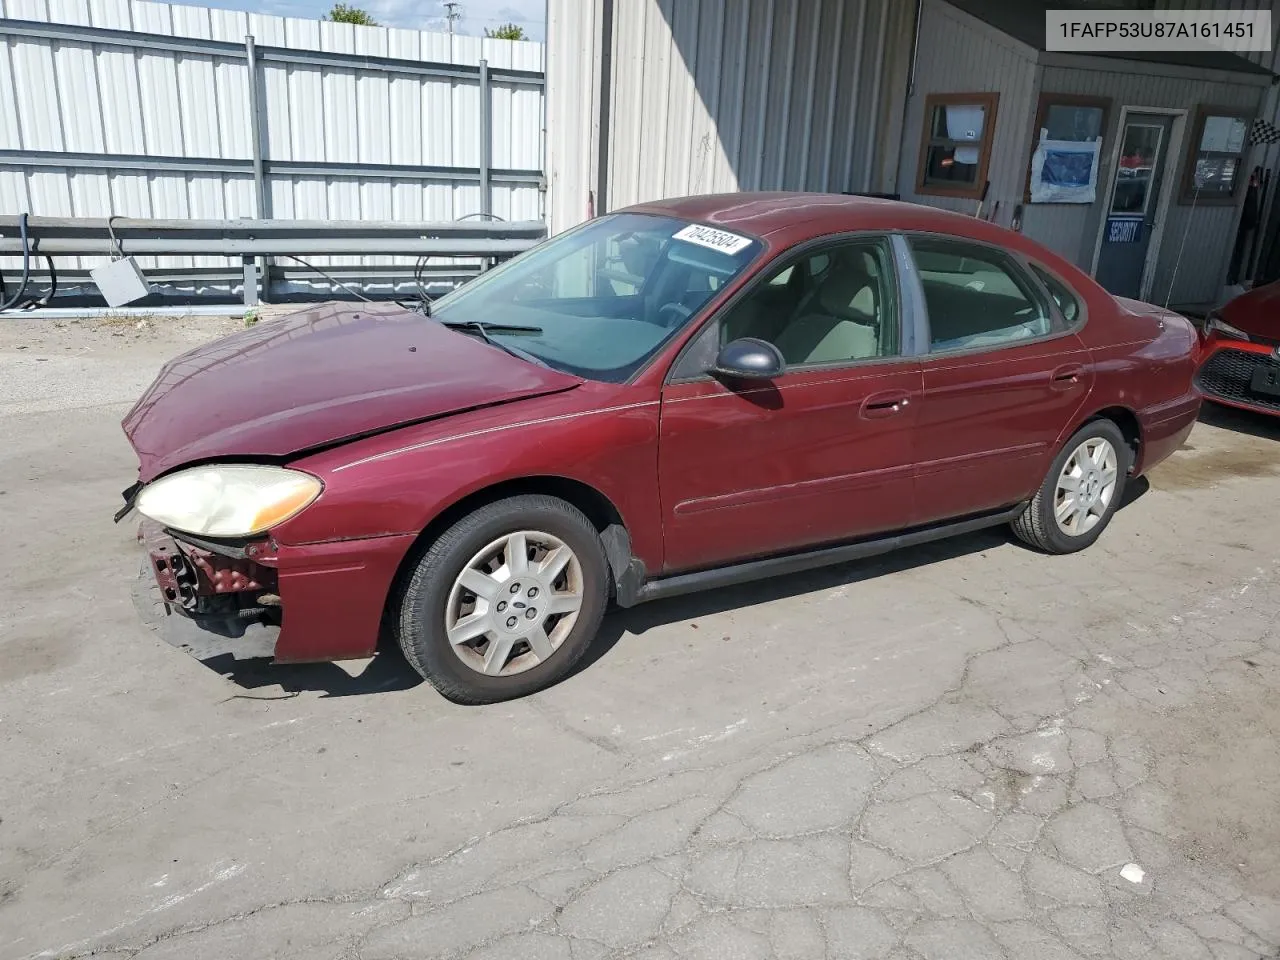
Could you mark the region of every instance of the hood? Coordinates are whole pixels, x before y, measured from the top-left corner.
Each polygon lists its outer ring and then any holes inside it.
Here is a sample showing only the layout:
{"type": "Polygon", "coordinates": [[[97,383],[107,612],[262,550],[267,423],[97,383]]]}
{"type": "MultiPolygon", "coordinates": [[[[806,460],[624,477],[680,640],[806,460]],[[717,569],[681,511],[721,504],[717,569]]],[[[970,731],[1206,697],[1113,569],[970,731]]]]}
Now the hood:
{"type": "Polygon", "coordinates": [[[185,463],[219,457],[286,456],[347,439],[445,415],[574,388],[581,379],[527,362],[468,335],[454,332],[421,315],[391,304],[329,305],[291,315],[201,346],[168,362],[122,423],[140,459],[140,480],[144,482],[185,463]]]}
{"type": "Polygon", "coordinates": [[[1231,300],[1217,312],[1227,323],[1248,334],[1273,341],[1280,341],[1280,282],[1273,282],[1249,291],[1231,300]]]}

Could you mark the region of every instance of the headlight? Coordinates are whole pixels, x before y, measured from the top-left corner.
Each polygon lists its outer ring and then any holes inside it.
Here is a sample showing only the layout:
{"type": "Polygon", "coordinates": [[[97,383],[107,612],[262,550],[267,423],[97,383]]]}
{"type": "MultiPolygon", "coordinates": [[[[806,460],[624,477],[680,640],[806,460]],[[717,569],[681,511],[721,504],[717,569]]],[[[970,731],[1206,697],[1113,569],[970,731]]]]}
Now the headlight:
{"type": "Polygon", "coordinates": [[[1204,330],[1206,334],[1216,331],[1221,336],[1247,341],[1251,339],[1248,334],[1228,324],[1216,313],[1212,313],[1206,318],[1204,330]]]}
{"type": "Polygon", "coordinates": [[[242,537],[258,534],[294,516],[315,500],[323,488],[321,480],[303,472],[267,465],[212,465],[191,468],[162,478],[143,488],[136,504],[138,511],[161,524],[179,531],[216,537],[242,537]]]}

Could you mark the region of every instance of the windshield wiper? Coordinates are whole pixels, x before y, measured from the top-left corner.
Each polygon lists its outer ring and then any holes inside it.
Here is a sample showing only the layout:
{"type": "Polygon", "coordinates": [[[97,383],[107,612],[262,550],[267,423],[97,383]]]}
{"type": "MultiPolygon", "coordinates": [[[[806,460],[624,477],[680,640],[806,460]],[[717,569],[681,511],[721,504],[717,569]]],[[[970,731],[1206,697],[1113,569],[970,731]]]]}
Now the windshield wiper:
{"type": "Polygon", "coordinates": [[[473,329],[480,333],[481,337],[488,341],[490,332],[520,334],[542,334],[544,329],[539,326],[483,322],[476,320],[459,321],[445,320],[438,320],[442,325],[451,329],[473,329]]]}
{"type": "Polygon", "coordinates": [[[448,329],[465,330],[472,330],[478,333],[485,342],[498,348],[517,358],[546,367],[550,367],[545,361],[531,354],[495,340],[491,335],[491,331],[507,333],[522,333],[537,334],[542,332],[542,327],[523,325],[489,324],[477,320],[461,321],[452,321],[436,320],[448,329]]]}

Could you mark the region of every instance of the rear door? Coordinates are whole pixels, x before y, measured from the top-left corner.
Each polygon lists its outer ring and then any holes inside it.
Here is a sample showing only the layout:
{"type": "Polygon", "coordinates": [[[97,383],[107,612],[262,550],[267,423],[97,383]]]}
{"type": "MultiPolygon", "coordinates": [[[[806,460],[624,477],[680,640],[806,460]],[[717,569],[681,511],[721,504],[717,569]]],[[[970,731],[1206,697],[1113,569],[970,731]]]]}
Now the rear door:
{"type": "Polygon", "coordinates": [[[920,360],[903,356],[900,301],[892,248],[885,237],[847,239],[811,249],[769,271],[764,278],[711,322],[672,369],[662,397],[659,467],[667,571],[694,569],[905,527],[914,513],[912,427],[921,398],[920,360]],[[776,344],[787,363],[786,373],[772,381],[726,382],[704,373],[723,342],[753,336],[776,344]]]}
{"type": "Polygon", "coordinates": [[[927,351],[922,370],[924,396],[916,425],[917,522],[927,523],[1008,506],[1031,496],[1043,479],[1058,437],[1078,414],[1093,384],[1092,356],[1042,285],[1025,265],[999,249],[974,242],[934,236],[909,237],[928,317],[927,351]]]}

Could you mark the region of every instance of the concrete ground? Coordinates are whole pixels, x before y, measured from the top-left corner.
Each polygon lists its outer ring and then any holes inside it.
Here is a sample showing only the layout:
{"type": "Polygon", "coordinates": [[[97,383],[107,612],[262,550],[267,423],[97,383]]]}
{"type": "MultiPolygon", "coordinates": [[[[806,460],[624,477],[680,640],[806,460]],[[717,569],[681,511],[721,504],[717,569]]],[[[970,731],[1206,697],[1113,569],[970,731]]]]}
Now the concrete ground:
{"type": "Polygon", "coordinates": [[[597,659],[545,694],[489,709],[449,705],[390,654],[356,667],[203,666],[141,627],[129,596],[139,561],[131,530],[110,521],[135,466],[117,421],[167,355],[235,323],[208,321],[117,326],[4,320],[0,337],[0,959],[22,958],[447,957],[588,960],[601,957],[934,960],[1125,958],[1244,960],[1280,956],[1280,480],[1280,423],[1210,411],[1184,450],[1143,484],[1095,548],[1067,558],[1039,557],[995,531],[866,563],[638,608],[610,618],[597,659]]]}

